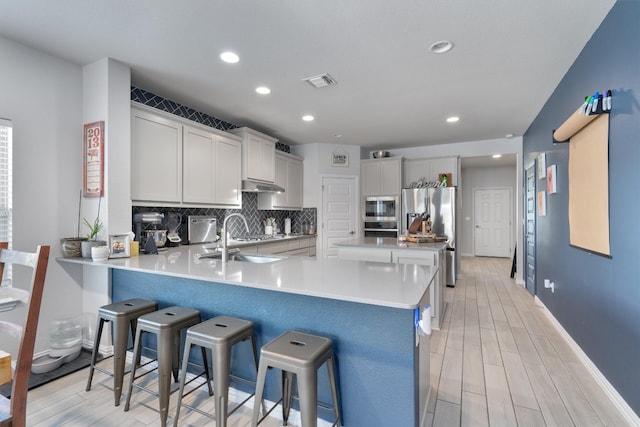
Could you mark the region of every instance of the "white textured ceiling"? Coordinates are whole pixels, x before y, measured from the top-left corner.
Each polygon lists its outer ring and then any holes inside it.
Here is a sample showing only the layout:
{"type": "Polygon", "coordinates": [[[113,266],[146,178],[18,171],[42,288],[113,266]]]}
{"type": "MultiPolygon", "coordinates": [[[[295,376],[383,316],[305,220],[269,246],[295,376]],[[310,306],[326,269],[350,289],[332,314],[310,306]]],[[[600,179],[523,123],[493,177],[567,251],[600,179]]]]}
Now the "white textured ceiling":
{"type": "Polygon", "coordinates": [[[397,0],[270,0],[191,0],[187,1],[165,0],[0,0],[0,35],[83,65],[109,56],[132,66],[132,84],[238,125],[254,127],[291,144],[320,142],[359,145],[369,148],[394,148],[499,138],[509,134],[522,135],[615,1],[611,0],[397,0]],[[328,72],[339,82],[337,86],[315,90],[301,79],[328,72]],[[456,48],[443,56],[428,53],[429,44],[444,39],[453,40],[456,48]],[[236,65],[222,64],[217,55],[227,49],[237,52],[242,60],[236,65]],[[259,97],[253,90],[259,85],[270,86],[272,94],[259,97]],[[449,115],[460,116],[460,122],[452,125],[444,122],[449,115]],[[317,120],[308,124],[300,119],[303,114],[313,114],[317,120]]]}

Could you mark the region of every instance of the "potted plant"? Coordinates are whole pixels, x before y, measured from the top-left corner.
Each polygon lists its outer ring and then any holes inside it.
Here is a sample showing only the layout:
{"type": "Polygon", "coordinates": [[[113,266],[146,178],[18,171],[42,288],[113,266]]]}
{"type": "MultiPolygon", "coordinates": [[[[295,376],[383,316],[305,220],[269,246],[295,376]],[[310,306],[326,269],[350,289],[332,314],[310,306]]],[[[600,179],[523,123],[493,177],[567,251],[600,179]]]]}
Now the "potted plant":
{"type": "Polygon", "coordinates": [[[88,229],[87,240],[81,242],[81,250],[83,258],[91,258],[91,248],[98,246],[106,246],[106,241],[97,240],[97,234],[101,231],[103,227],[103,223],[99,220],[99,216],[97,216],[94,222],[90,223],[86,218],[83,218],[83,222],[88,229]]]}
{"type": "Polygon", "coordinates": [[[83,258],[91,258],[91,248],[97,246],[106,246],[106,241],[97,240],[98,233],[102,230],[103,224],[99,218],[99,206],[98,209],[98,213],[95,219],[92,223],[85,218],[83,218],[83,224],[88,228],[87,239],[86,241],[82,241],[81,246],[81,252],[83,258]]]}

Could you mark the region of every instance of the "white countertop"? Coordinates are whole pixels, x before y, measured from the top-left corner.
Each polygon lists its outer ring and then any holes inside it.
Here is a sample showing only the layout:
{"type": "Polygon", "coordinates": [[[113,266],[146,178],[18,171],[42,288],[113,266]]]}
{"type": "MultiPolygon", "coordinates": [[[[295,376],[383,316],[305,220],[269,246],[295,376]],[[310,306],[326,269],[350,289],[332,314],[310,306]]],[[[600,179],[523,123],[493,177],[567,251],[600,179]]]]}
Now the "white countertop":
{"type": "Polygon", "coordinates": [[[336,243],[336,246],[365,247],[370,248],[401,249],[434,250],[441,250],[446,248],[446,242],[418,243],[403,241],[399,241],[395,238],[364,237],[348,240],[347,240],[336,243]]]}
{"type": "Polygon", "coordinates": [[[236,285],[289,293],[404,309],[412,309],[418,307],[419,302],[429,287],[437,270],[435,267],[428,267],[409,264],[397,264],[342,260],[335,258],[300,257],[292,256],[272,263],[258,264],[240,261],[229,261],[223,264],[220,259],[196,259],[194,255],[204,253],[215,244],[173,247],[156,255],[142,255],[129,258],[117,258],[102,262],[94,262],[88,259],[76,258],[56,258],[60,262],[75,263],[121,269],[236,285]]]}

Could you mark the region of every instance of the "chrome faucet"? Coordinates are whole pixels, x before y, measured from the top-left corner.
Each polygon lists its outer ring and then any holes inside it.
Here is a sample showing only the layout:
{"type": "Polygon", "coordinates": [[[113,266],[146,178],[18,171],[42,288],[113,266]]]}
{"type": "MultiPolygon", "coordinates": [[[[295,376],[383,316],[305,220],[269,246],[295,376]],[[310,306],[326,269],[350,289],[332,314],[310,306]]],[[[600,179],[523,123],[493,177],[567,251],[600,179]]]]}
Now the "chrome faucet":
{"type": "Polygon", "coordinates": [[[227,216],[226,216],[223,222],[223,240],[222,255],[222,259],[223,263],[227,261],[228,253],[227,247],[227,243],[228,239],[227,238],[228,233],[227,230],[227,223],[230,218],[236,216],[240,217],[243,221],[245,225],[247,232],[249,232],[249,227],[245,217],[239,213],[233,213],[227,216]]]}

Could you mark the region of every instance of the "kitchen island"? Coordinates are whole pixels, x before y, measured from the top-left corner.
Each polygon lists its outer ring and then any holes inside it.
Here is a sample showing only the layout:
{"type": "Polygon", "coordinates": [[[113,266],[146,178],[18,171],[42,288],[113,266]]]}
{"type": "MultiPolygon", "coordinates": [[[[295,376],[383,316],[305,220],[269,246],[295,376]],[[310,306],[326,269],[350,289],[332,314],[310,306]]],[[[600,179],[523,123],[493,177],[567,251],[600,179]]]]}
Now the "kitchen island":
{"type": "MultiPolygon", "coordinates": [[[[437,272],[437,266],[425,268],[412,264],[390,264],[305,257],[290,257],[267,263],[259,264],[243,261],[231,261],[224,263],[219,259],[197,258],[209,248],[205,246],[179,246],[158,254],[116,259],[100,263],[79,259],[57,259],[67,266],[80,264],[89,269],[108,269],[111,273],[111,300],[118,301],[135,297],[155,299],[161,307],[180,305],[200,310],[203,320],[219,315],[229,315],[254,321],[259,347],[287,330],[293,329],[326,336],[334,340],[343,423],[347,426],[418,426],[424,422],[429,391],[429,338],[418,334],[416,326],[428,297],[428,291],[437,272]]],[[[265,395],[272,401],[277,400],[280,388],[279,379],[274,375],[269,375],[265,395]]],[[[326,403],[330,402],[329,387],[323,367],[319,375],[319,399],[326,403]]],[[[239,359],[238,367],[246,367],[245,376],[251,377],[251,361],[239,359]]],[[[331,421],[331,412],[321,410],[318,415],[331,421]]]]}
{"type": "Polygon", "coordinates": [[[432,308],[432,325],[434,329],[439,329],[443,319],[446,306],[444,301],[445,273],[445,251],[447,247],[446,242],[416,243],[399,240],[395,238],[363,237],[337,243],[339,259],[388,263],[411,264],[433,267],[438,267],[436,273],[434,284],[430,289],[428,302],[432,308]]]}

